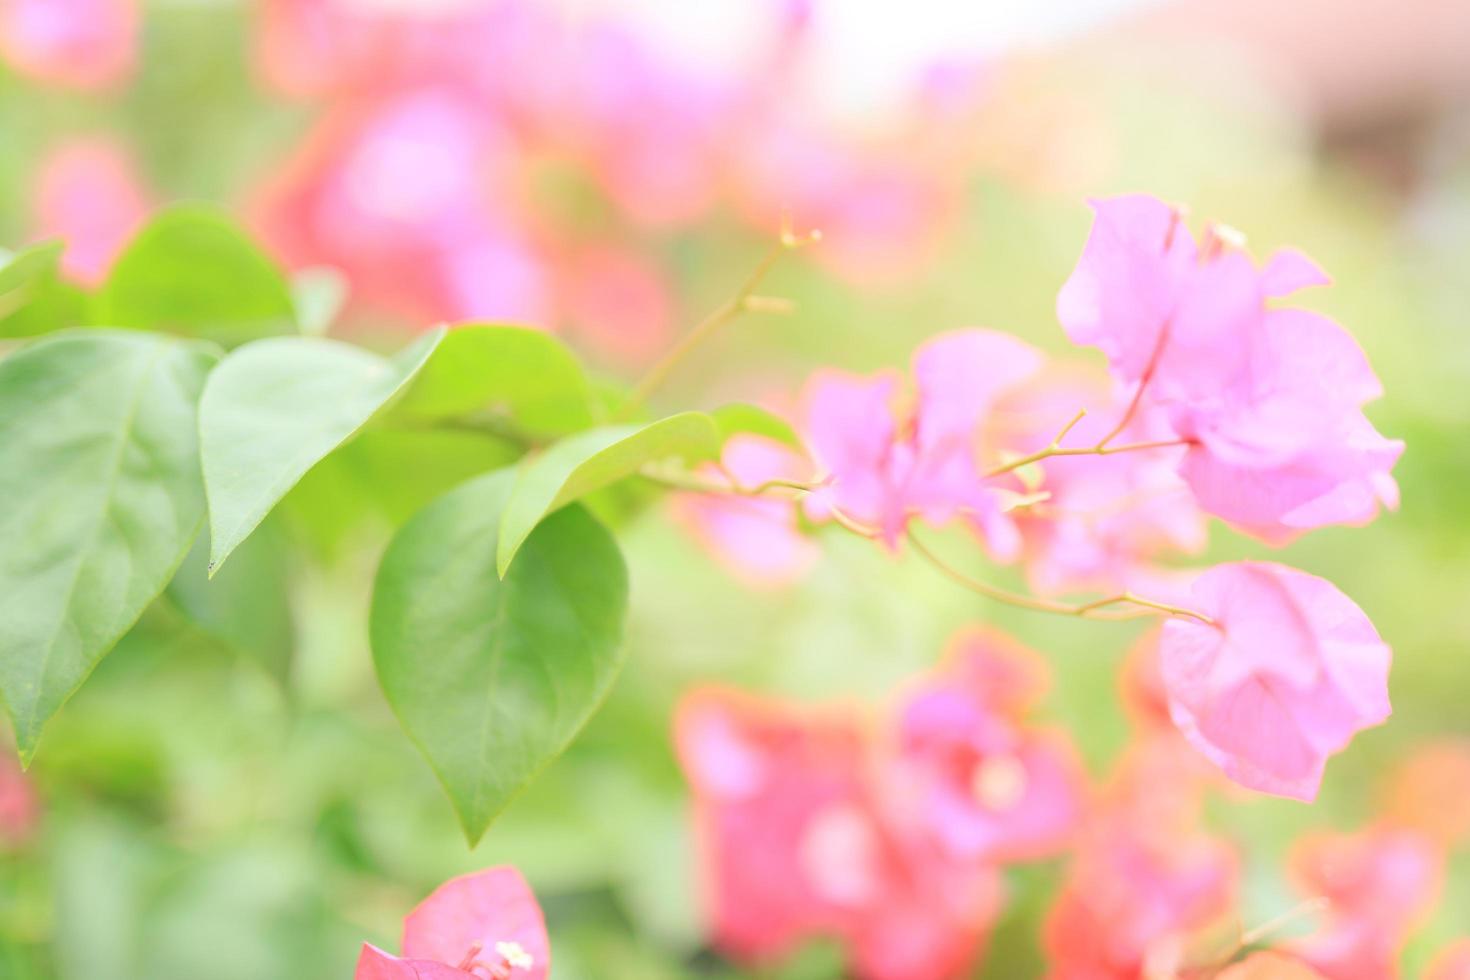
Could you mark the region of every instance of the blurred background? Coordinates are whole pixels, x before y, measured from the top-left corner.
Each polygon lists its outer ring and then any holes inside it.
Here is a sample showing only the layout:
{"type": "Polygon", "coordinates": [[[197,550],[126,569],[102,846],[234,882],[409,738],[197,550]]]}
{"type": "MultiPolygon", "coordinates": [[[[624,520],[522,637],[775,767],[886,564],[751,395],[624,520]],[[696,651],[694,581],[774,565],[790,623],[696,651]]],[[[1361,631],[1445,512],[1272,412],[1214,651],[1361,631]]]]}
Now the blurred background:
{"type": "MultiPolygon", "coordinates": [[[[64,237],[66,275],[95,283],[152,208],[180,199],[214,201],[238,215],[303,288],[346,298],[332,333],[387,348],[436,322],[494,318],[541,325],[564,336],[610,379],[628,379],[731,291],[770,244],[783,208],[825,240],[779,266],[765,291],[795,300],[794,315],[746,318],[697,354],[659,397],[663,407],[707,407],[739,397],[782,407],[817,364],[864,370],[903,363],[926,335],[963,326],[995,326],[1061,353],[1054,298],[1087,236],[1089,196],[1145,191],[1242,230],[1258,256],[1289,242],[1316,258],[1336,282],[1307,301],[1345,324],[1365,346],[1388,394],[1370,413],[1381,432],[1404,441],[1402,510],[1365,529],[1322,529],[1273,557],[1332,579],[1365,609],[1394,648],[1394,717],[1332,762],[1317,806],[1241,794],[1210,815],[1247,856],[1243,919],[1260,922],[1294,903],[1280,868],[1289,840],[1307,828],[1356,826],[1373,815],[1384,775],[1413,744],[1470,730],[1470,514],[1470,4],[1435,0],[1050,0],[1029,4],[940,0],[605,0],[0,0],[0,246],[64,237]]],[[[401,915],[445,877],[498,862],[521,865],[546,905],[558,978],[745,976],[705,950],[681,777],[668,738],[671,705],[692,684],[717,680],[796,697],[878,702],[934,659],[957,626],[992,621],[1046,654],[1057,677],[1043,714],[1071,728],[1091,769],[1100,775],[1128,737],[1115,679],[1136,627],[1049,619],[986,604],[918,566],[833,534],[815,568],[789,588],[749,588],[671,521],[640,519],[625,534],[634,587],[630,667],[589,729],[469,853],[430,771],[394,722],[373,675],[364,629],[371,576],[388,533],[430,491],[374,471],[370,448],[313,472],[250,560],[267,583],[227,643],[197,626],[187,596],[159,602],[53,723],[30,774],[0,774],[0,977],[28,980],[345,979],[364,939],[395,949],[401,915]],[[308,543],[290,561],[270,536],[308,543]]],[[[1039,977],[1038,925],[1061,868],[1043,863],[1010,875],[1011,897],[980,976],[1039,977]]],[[[1408,976],[1470,916],[1470,862],[1452,867],[1442,908],[1406,951],[1408,976]]],[[[835,977],[830,952],[814,948],[774,977],[835,977]]],[[[1209,558],[1258,555],[1263,549],[1216,526],[1209,558]]]]}

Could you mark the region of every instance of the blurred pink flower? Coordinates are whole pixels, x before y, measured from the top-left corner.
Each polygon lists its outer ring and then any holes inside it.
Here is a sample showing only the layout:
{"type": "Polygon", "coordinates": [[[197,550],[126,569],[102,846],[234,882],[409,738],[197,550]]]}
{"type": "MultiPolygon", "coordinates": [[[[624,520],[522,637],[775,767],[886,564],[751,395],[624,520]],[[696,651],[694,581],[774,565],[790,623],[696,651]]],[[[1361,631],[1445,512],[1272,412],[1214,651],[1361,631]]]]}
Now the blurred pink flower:
{"type": "Polygon", "coordinates": [[[1470,841],[1470,738],[1443,738],[1415,748],[1387,782],[1382,800],[1385,818],[1398,826],[1418,831],[1448,849],[1470,841]]]}
{"type": "Polygon", "coordinates": [[[4,746],[0,746],[0,846],[7,847],[19,846],[29,839],[37,828],[40,818],[40,803],[31,779],[21,768],[13,751],[4,746]]]}
{"type": "Polygon", "coordinates": [[[672,332],[674,302],[664,272],[653,262],[634,251],[609,244],[576,247],[561,263],[561,304],[570,329],[587,346],[626,366],[646,363],[665,347],[672,332]]]}
{"type": "Polygon", "coordinates": [[[402,959],[365,944],[357,967],[356,980],[454,980],[461,977],[477,980],[547,980],[550,954],[542,913],[530,889],[517,869],[501,866],[453,879],[440,886],[405,918],[402,959]]]}
{"type": "Polygon", "coordinates": [[[1249,788],[1304,800],[1315,799],[1327,757],[1343,748],[1357,731],[1383,722],[1390,713],[1387,682],[1391,653],[1360,608],[1327,581],[1276,563],[1242,562],[1215,566],[1195,580],[1191,607],[1215,620],[1212,626],[1188,617],[1175,617],[1165,624],[1160,647],[1163,674],[1173,718],[1187,739],[1234,780],[1249,788]]]}
{"type": "MultiPolygon", "coordinates": [[[[820,557],[820,548],[799,531],[796,501],[764,495],[758,496],[685,494],[674,499],[675,513],[703,544],[742,581],[755,588],[789,585],[803,577],[820,557]]],[[[720,466],[744,487],[754,487],[773,479],[804,481],[811,478],[812,464],[801,453],[773,439],[742,433],[725,442],[720,466]]],[[[715,481],[723,477],[718,468],[705,466],[701,471],[715,481]]]]}
{"type": "Polygon", "coordinates": [[[896,405],[900,378],[892,371],[865,378],[830,370],[818,372],[808,382],[803,395],[806,441],[819,465],[832,477],[830,485],[807,496],[806,513],[819,521],[837,512],[878,530],[889,547],[895,547],[911,517],[939,526],[961,515],[980,533],[998,560],[1015,558],[1022,542],[1005,509],[1001,483],[986,483],[977,453],[981,424],[1000,395],[1041,368],[1041,353],[1008,334],[978,329],[941,334],[922,345],[913,357],[914,403],[907,411],[896,405]]]}
{"type": "Polygon", "coordinates": [[[555,79],[544,125],[553,140],[580,162],[624,213],[642,225],[656,227],[681,227],[707,214],[722,191],[723,158],[738,135],[731,131],[746,92],[728,80],[682,68],[623,26],[613,22],[593,22],[573,38],[555,79]]]}
{"type": "Polygon", "coordinates": [[[57,85],[86,90],[108,89],[131,75],[136,63],[139,13],[135,0],[9,0],[0,6],[0,57],[20,74],[57,85]]]}
{"type": "Polygon", "coordinates": [[[98,285],[105,277],[114,258],[144,222],[150,204],[130,157],[120,145],[104,139],[84,139],[71,141],[53,150],[42,162],[36,179],[34,228],[37,238],[60,238],[66,243],[61,263],[64,274],[86,285],[98,285]]]}
{"type": "Polygon", "coordinates": [[[1238,856],[1227,844],[1198,830],[1202,780],[1176,739],[1166,737],[1140,742],[1122,758],[1100,805],[1083,833],[1070,872],[1043,925],[1043,944],[1050,962],[1050,980],[1139,980],[1176,975],[1193,942],[1230,919],[1234,906],[1239,874],[1238,856]]]}
{"type": "Polygon", "coordinates": [[[865,980],[944,980],[961,974],[975,960],[999,905],[999,882],[994,870],[984,864],[952,861],[888,816],[872,797],[870,741],[857,718],[837,710],[798,708],[729,692],[708,690],[686,696],[677,713],[676,739],[680,760],[691,783],[715,943],[736,958],[766,963],[790,951],[802,940],[818,936],[836,937],[845,944],[854,975],[865,980]]]}
{"type": "Polygon", "coordinates": [[[1327,281],[1319,269],[1297,251],[1282,251],[1259,271],[1246,254],[1229,244],[1230,232],[1213,226],[1197,245],[1176,210],[1150,197],[1132,196],[1093,202],[1097,220],[1078,265],[1058,296],[1057,313],[1073,342],[1100,347],[1117,378],[1162,407],[1178,436],[1191,444],[1180,469],[1204,509],[1268,541],[1282,541],[1314,526],[1371,521],[1380,505],[1397,506],[1397,490],[1390,473],[1403,444],[1381,437],[1362,413],[1362,406],[1381,394],[1378,382],[1355,340],[1335,323],[1309,311],[1269,307],[1266,300],[1327,281]]]}
{"type": "Polygon", "coordinates": [[[387,101],[343,106],[321,123],[306,145],[264,191],[261,218],[268,238],[291,265],[333,265],[348,275],[354,298],[425,320],[511,320],[543,325],[551,319],[551,278],[520,212],[516,152],[510,136],[462,95],[444,87],[401,92],[387,101]]]}
{"type": "Polygon", "coordinates": [[[945,179],[941,163],[916,156],[912,141],[890,147],[862,145],[819,130],[804,120],[757,127],[736,151],[734,194],[748,222],[757,227],[772,228],[783,211],[793,214],[801,226],[821,229],[822,245],[812,256],[852,283],[866,288],[906,283],[932,260],[956,210],[959,184],[945,179]]]}
{"type": "Polygon", "coordinates": [[[1412,831],[1383,826],[1352,834],[1318,834],[1303,839],[1294,846],[1289,865],[1297,887],[1304,895],[1325,897],[1329,902],[1322,929],[1286,947],[1331,980],[1383,980],[1397,976],[1396,961],[1409,934],[1428,913],[1437,899],[1443,874],[1443,855],[1433,842],[1412,831]]]}
{"type": "Polygon", "coordinates": [[[1039,655],[998,632],[977,628],[963,631],[951,640],[945,663],[901,703],[893,797],[903,799],[946,851],[960,858],[999,861],[1035,860],[1053,855],[1066,847],[1083,819],[1087,793],[1085,773],[1070,739],[1063,733],[1031,727],[1024,716],[1048,684],[1047,667],[1039,655]]]}

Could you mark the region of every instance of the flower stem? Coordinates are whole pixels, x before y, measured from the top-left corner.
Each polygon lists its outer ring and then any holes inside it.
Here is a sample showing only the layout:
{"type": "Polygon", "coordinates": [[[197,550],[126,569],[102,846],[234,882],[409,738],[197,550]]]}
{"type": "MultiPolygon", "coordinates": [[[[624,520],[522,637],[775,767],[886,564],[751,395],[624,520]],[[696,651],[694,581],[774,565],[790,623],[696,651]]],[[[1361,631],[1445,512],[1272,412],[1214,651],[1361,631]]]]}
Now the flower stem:
{"type": "Polygon", "coordinates": [[[734,295],[715,309],[672,346],[643,376],[615,415],[615,421],[624,421],[647,401],[648,397],[665,382],[668,376],[695,349],[726,324],[747,312],[788,313],[794,308],[790,302],[781,298],[755,295],[755,291],[782,254],[821,240],[821,232],[815,229],[802,236],[795,235],[789,217],[783,215],[781,231],[777,241],[762,258],[734,295]]]}
{"type": "Polygon", "coordinates": [[[1001,603],[1040,612],[1094,619],[1115,620],[1133,619],[1144,615],[1159,614],[1190,617],[1208,625],[1215,625],[1211,618],[1193,610],[1144,598],[1127,591],[1081,604],[1070,604],[1010,591],[971,577],[948,564],[918,538],[911,527],[906,535],[913,549],[937,570],[964,588],[1001,603]],[[1136,608],[1112,612],[1107,607],[1125,603],[1136,608]]]}

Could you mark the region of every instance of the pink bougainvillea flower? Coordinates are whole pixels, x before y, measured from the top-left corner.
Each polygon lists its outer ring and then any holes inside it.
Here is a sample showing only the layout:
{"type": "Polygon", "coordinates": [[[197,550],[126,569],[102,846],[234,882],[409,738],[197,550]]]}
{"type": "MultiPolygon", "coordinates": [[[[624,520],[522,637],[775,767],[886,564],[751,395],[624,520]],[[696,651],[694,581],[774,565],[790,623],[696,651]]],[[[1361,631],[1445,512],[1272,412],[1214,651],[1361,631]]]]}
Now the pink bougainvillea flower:
{"type": "MultiPolygon", "coordinates": [[[[1205,543],[1204,515],[1177,470],[1184,447],[1164,446],[1148,450],[1114,454],[1056,457],[1033,464],[1015,488],[1036,502],[1012,511],[1024,542],[1024,558],[1030,584],[1038,592],[1091,591],[1114,593],[1123,590],[1160,556],[1198,552],[1205,543]]],[[[1128,409],[1109,392],[1105,378],[1084,369],[1052,367],[1019,386],[999,402],[988,427],[986,443],[992,455],[1025,455],[1046,447],[1078,409],[1088,413],[1068,431],[1067,446],[1093,446],[1113,429],[1128,409]]],[[[1175,435],[1159,411],[1144,405],[1114,437],[1117,444],[1168,442],[1175,435]]]]}
{"type": "Polygon", "coordinates": [[[1398,826],[1416,830],[1448,849],[1470,840],[1470,739],[1444,739],[1416,748],[1388,782],[1382,801],[1385,819],[1398,826]]]}
{"type": "Polygon", "coordinates": [[[1243,562],[1218,565],[1195,580],[1191,607],[1214,620],[1211,625],[1188,617],[1175,617],[1165,625],[1161,643],[1161,663],[1172,716],[1186,738],[1234,780],[1252,789],[1305,800],[1315,799],[1327,757],[1345,747],[1357,731],[1383,722],[1390,713],[1387,682],[1391,653],[1368,619],[1354,603],[1327,581],[1275,563],[1243,562]]]}
{"type": "Polygon", "coordinates": [[[1423,980],[1470,980],[1470,938],[1457,940],[1437,954],[1424,973],[1423,980]]]}
{"type": "Polygon", "coordinates": [[[866,980],[923,980],[954,977],[973,963],[997,911],[999,896],[997,874],[985,864],[952,861],[897,823],[873,795],[871,747],[861,722],[847,712],[790,706],[712,689],[688,695],[677,712],[676,741],[681,761],[691,784],[714,942],[740,960],[768,962],[792,950],[800,941],[817,936],[835,937],[845,945],[854,974],[866,980]]]}
{"type": "Polygon", "coordinates": [[[906,698],[900,709],[893,780],[896,798],[907,800],[915,816],[947,851],[961,858],[997,861],[1031,860],[1049,856],[1064,848],[1081,822],[1086,794],[1085,774],[1070,740],[1063,733],[1029,727],[1023,714],[1047,684],[1046,663],[1035,653],[993,630],[971,629],[952,639],[945,664],[906,698]]]}
{"type": "Polygon", "coordinates": [[[1079,263],[1058,296],[1058,316],[1073,341],[1102,348],[1117,378],[1161,407],[1177,435],[1191,444],[1180,470],[1204,509],[1268,541],[1282,541],[1314,526],[1366,523],[1382,505],[1397,506],[1397,490],[1390,473],[1403,445],[1378,435],[1361,408],[1380,394],[1379,384],[1360,348],[1340,326],[1312,312],[1268,305],[1268,300],[1326,280],[1316,266],[1298,252],[1284,250],[1259,270],[1219,227],[1196,244],[1176,210],[1151,197],[1132,196],[1094,202],[1096,221],[1079,263]]]}
{"type": "Polygon", "coordinates": [[[572,332],[592,349],[623,365],[645,363],[666,346],[672,331],[673,309],[672,289],[657,265],[634,251],[605,244],[578,247],[561,264],[562,306],[572,332]]]}
{"type": "Polygon", "coordinates": [[[353,297],[422,320],[497,319],[547,324],[551,317],[551,283],[545,262],[519,208],[519,178],[511,136],[471,100],[447,87],[404,90],[383,101],[345,104],[321,123],[300,152],[261,194],[260,218],[267,237],[289,264],[337,266],[350,279],[353,297]]]}
{"type": "Polygon", "coordinates": [[[1050,980],[1139,980],[1146,977],[1174,976],[1195,939],[1228,922],[1235,899],[1239,863],[1233,851],[1222,842],[1196,832],[1186,835],[1141,821],[1126,811],[1101,813],[1086,833],[1067,879],[1043,926],[1043,943],[1050,959],[1050,980]]]}
{"type": "MultiPolygon", "coordinates": [[[[820,556],[820,548],[798,529],[796,502],[765,495],[756,496],[687,494],[674,499],[675,513],[705,546],[742,581],[755,588],[786,586],[804,577],[820,556]]],[[[751,434],[739,434],[729,439],[722,450],[721,468],[747,489],[775,479],[809,481],[813,465],[801,453],[775,440],[751,434]]],[[[702,471],[717,482],[725,475],[712,466],[702,471]]]]}
{"type": "Polygon", "coordinates": [[[453,879],[438,888],[405,918],[402,959],[365,944],[358,965],[355,980],[453,980],[466,977],[475,980],[546,980],[549,969],[549,946],[541,910],[525,880],[515,868],[501,866],[453,879]]]}
{"type": "Polygon", "coordinates": [[[830,371],[818,372],[804,391],[806,441],[819,465],[831,476],[830,485],[806,498],[807,513],[814,519],[825,519],[835,511],[879,531],[885,542],[894,547],[913,516],[937,526],[962,516],[982,535],[993,554],[1001,561],[1015,557],[1021,544],[1017,530],[1005,511],[1004,484],[985,480],[978,454],[979,426],[1003,392],[1040,369],[1039,351],[1010,335],[986,330],[963,330],[937,336],[918,349],[913,362],[914,396],[911,409],[898,409],[899,377],[890,372],[866,378],[830,371]]]}
{"type": "Polygon", "coordinates": [[[14,752],[0,745],[0,847],[16,847],[27,841],[35,831],[40,819],[40,805],[36,791],[29,776],[22,770],[14,752]]]}
{"type": "Polygon", "coordinates": [[[87,91],[111,88],[131,74],[136,62],[139,13],[136,0],[9,0],[0,7],[0,57],[20,74],[46,82],[87,91]]]}
{"type": "Polygon", "coordinates": [[[1288,945],[1289,949],[1331,980],[1382,980],[1397,975],[1395,965],[1406,939],[1434,905],[1441,886],[1444,858],[1437,846],[1422,835],[1384,825],[1354,834],[1319,834],[1297,842],[1290,859],[1290,870],[1300,893],[1329,900],[1322,929],[1288,945]]]}
{"type": "Polygon", "coordinates": [[[1080,836],[1069,874],[1043,926],[1043,941],[1050,963],[1051,980],[1132,980],[1175,976],[1186,954],[1232,918],[1239,874],[1239,860],[1230,845],[1200,830],[1204,798],[1213,773],[1173,732],[1158,732],[1131,744],[1115,766],[1080,836]]]}
{"type": "Polygon", "coordinates": [[[108,140],[70,141],[51,152],[41,163],[36,182],[34,227],[38,237],[61,238],[65,243],[61,269],[70,277],[88,286],[100,283],[118,253],[144,221],[150,204],[132,162],[122,147],[108,140]]]}

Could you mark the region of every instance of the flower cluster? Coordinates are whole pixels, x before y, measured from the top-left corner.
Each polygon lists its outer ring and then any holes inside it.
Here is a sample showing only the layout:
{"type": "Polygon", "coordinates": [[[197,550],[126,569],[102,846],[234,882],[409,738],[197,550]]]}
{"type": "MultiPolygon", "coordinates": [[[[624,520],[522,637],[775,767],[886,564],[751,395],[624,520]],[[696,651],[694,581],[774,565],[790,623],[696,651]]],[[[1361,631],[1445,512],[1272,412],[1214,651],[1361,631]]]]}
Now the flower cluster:
{"type": "Polygon", "coordinates": [[[975,629],[956,636],[944,664],[911,691],[876,725],[843,707],[800,707],[715,689],[691,693],[679,708],[675,737],[680,759],[694,789],[697,828],[704,858],[715,942],[730,955],[759,962],[778,957],[811,936],[838,936],[857,975],[878,980],[920,980],[957,975],[974,960],[1001,907],[1000,865],[1055,855],[1065,848],[1083,818],[1088,790],[1082,769],[1066,735],[1037,726],[1029,716],[1047,681],[1040,657],[1000,634],[975,629]]]}
{"type": "MultiPolygon", "coordinates": [[[[1169,722],[1157,630],[1146,635],[1126,662],[1121,688],[1134,725],[1133,739],[1101,785],[1092,788],[1065,738],[1030,721],[1046,679],[1042,660],[1013,641],[988,630],[970,629],[954,637],[945,664],[913,685],[893,712],[875,724],[853,708],[793,705],[726,690],[692,691],[679,708],[675,739],[691,788],[713,941],[736,959],[769,963],[814,936],[839,939],[856,978],[936,980],[969,975],[1006,900],[1002,877],[1005,865],[1067,855],[1067,873],[1046,914],[1042,938],[1051,980],[1391,980],[1404,944],[1433,908],[1449,854],[1470,841],[1470,798],[1463,777],[1470,764],[1470,747],[1456,741],[1425,746],[1393,775],[1380,817],[1359,832],[1315,832],[1296,841],[1284,870],[1304,902],[1251,929],[1241,925],[1242,858],[1232,842],[1206,828],[1205,803],[1230,787],[1169,722]]],[[[1470,940],[1445,948],[1428,978],[1460,980],[1470,959],[1470,940]]]]}
{"type": "Polygon", "coordinates": [[[268,86],[323,106],[321,121],[258,195],[259,222],[279,251],[293,264],[330,264],[347,273],[357,299],[425,320],[507,319],[570,330],[591,349],[624,362],[647,359],[672,333],[673,287],[657,255],[658,240],[722,210],[763,229],[785,208],[827,231],[826,261],[858,282],[899,275],[927,252],[959,188],[951,145],[925,150],[905,132],[883,139],[854,138],[797,110],[791,97],[805,56],[810,23],[805,4],[774,2],[749,11],[760,30],[740,72],[700,64],[663,48],[631,24],[595,15],[572,16],[552,5],[514,0],[435,5],[371,5],[351,0],[271,0],[260,22],[255,59],[268,86]]]}
{"type": "Polygon", "coordinates": [[[892,371],[865,377],[824,369],[810,379],[801,398],[800,425],[807,455],[753,436],[731,445],[723,466],[736,494],[698,504],[694,523],[747,578],[792,578],[811,562],[796,510],[740,491],[765,479],[804,489],[800,518],[836,522],[898,550],[907,539],[922,557],[941,562],[915,534],[915,526],[958,523],[974,532],[992,561],[1021,564],[1038,597],[1023,597],[967,580],[983,594],[1046,611],[1085,616],[1157,612],[1171,617],[1162,636],[1162,685],[1168,712],[1190,743],[1242,786],[1306,800],[1315,798],[1327,757],[1342,749],[1357,731],[1387,719],[1390,652],[1363,612],[1329,582],[1270,562],[1235,562],[1194,573],[1169,568],[1164,561],[1201,550],[1211,514],[1273,544],[1320,525],[1361,523],[1397,500],[1391,469],[1403,446],[1374,431],[1361,407],[1380,392],[1377,380],[1353,338],[1326,317],[1273,302],[1326,277],[1303,255],[1284,250],[1258,268],[1227,229],[1211,226],[1197,242],[1176,210],[1150,197],[1099,200],[1092,235],[1058,299],[1058,316],[1072,340],[1103,350],[1112,379],[1076,366],[1050,364],[1038,349],[1006,334],[974,328],[936,336],[916,351],[909,380],[892,371]],[[1102,599],[1072,604],[1045,596],[1094,589],[1102,599]],[[759,540],[761,567],[742,543],[759,540]]]}

